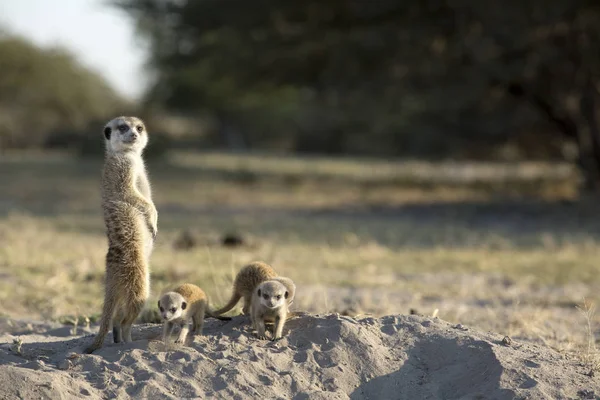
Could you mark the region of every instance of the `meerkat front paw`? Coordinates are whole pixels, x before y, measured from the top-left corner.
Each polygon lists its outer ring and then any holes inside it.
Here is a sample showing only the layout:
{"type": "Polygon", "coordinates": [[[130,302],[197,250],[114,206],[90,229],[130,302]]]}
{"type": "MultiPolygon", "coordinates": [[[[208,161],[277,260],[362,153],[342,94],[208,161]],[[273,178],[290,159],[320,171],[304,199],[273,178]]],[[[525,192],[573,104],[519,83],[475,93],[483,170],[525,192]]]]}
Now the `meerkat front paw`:
{"type": "Polygon", "coordinates": [[[152,207],[153,212],[151,215],[151,222],[153,227],[154,233],[154,235],[155,237],[158,230],[158,214],[156,210],[156,208],[152,207]]]}
{"type": "Polygon", "coordinates": [[[147,224],[148,228],[153,240],[156,239],[157,233],[157,226],[155,222],[150,218],[147,220],[147,224]]]}
{"type": "Polygon", "coordinates": [[[157,228],[154,226],[150,225],[149,228],[151,235],[153,240],[155,240],[157,236],[157,228]]]}
{"type": "Polygon", "coordinates": [[[146,223],[153,239],[155,239],[157,235],[158,228],[157,227],[158,214],[155,206],[151,203],[147,203],[145,209],[144,214],[146,219],[146,223]]]}

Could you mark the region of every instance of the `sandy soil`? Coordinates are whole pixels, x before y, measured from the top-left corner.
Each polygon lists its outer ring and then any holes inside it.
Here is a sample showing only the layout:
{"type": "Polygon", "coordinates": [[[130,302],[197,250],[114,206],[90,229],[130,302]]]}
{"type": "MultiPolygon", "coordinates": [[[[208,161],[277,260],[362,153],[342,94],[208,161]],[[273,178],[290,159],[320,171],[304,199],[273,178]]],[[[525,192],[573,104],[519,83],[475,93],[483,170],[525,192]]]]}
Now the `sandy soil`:
{"type": "Polygon", "coordinates": [[[53,323],[6,320],[0,322],[0,349],[0,399],[73,399],[134,398],[323,399],[563,399],[596,398],[600,391],[600,379],[589,374],[589,369],[568,355],[537,344],[503,339],[503,335],[480,332],[466,326],[450,324],[437,318],[398,315],[379,318],[353,318],[336,314],[320,315],[305,314],[287,322],[284,339],[274,342],[257,340],[249,329],[247,317],[239,316],[228,322],[207,319],[204,335],[191,338],[185,346],[167,345],[158,340],[162,328],[156,324],[135,325],[133,343],[113,345],[109,334],[105,346],[90,356],[79,353],[91,340],[95,329],[76,328],[53,323]]]}

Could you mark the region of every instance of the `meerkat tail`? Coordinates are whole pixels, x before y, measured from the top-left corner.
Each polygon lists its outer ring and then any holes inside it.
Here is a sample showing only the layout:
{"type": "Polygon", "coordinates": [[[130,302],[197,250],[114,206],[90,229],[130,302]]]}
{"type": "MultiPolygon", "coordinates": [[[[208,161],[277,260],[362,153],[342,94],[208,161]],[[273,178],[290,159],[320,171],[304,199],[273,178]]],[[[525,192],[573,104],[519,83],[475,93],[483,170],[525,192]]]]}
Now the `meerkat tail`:
{"type": "Polygon", "coordinates": [[[208,309],[207,308],[205,315],[205,317],[210,317],[224,321],[229,321],[233,318],[229,317],[225,317],[220,315],[216,315],[214,310],[208,309]]]}
{"type": "Polygon", "coordinates": [[[306,315],[306,313],[305,312],[295,311],[289,311],[286,317],[286,321],[287,320],[297,317],[306,315]]]}
{"type": "Polygon", "coordinates": [[[115,313],[116,307],[116,303],[115,299],[111,298],[106,298],[103,307],[103,312],[101,320],[101,324],[98,332],[95,338],[93,343],[85,349],[84,353],[89,354],[102,347],[104,341],[107,334],[109,330],[110,325],[115,313]]]}
{"type": "Polygon", "coordinates": [[[210,312],[211,316],[216,317],[229,311],[236,305],[241,298],[240,294],[234,293],[231,298],[229,302],[223,307],[217,310],[212,311],[210,312]]]}
{"type": "Polygon", "coordinates": [[[286,316],[286,321],[298,317],[305,316],[308,314],[304,312],[294,311],[290,311],[286,316]]]}

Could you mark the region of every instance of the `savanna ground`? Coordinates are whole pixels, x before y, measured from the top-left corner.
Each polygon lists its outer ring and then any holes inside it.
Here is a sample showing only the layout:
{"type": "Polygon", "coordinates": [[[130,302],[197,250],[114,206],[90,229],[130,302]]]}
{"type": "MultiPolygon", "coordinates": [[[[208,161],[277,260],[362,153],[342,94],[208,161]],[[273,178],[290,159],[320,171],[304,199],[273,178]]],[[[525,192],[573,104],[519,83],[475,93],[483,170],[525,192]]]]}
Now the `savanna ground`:
{"type": "MultiPolygon", "coordinates": [[[[541,342],[562,352],[570,352],[595,365],[595,333],[600,320],[592,308],[599,298],[600,221],[595,199],[575,199],[577,175],[571,166],[529,163],[509,164],[465,164],[231,155],[176,152],[164,160],[147,162],[159,216],[159,232],[152,260],[152,297],[143,318],[151,320],[157,294],[167,287],[185,281],[201,285],[217,306],[227,300],[235,272],[248,261],[264,260],[297,283],[298,293],[294,306],[297,310],[375,315],[419,313],[521,339],[541,342]],[[226,233],[237,233],[246,240],[241,247],[225,247],[219,242],[226,233]],[[186,235],[193,238],[193,246],[184,250],[178,246],[186,235]]],[[[0,302],[6,328],[12,319],[53,319],[81,325],[98,317],[102,302],[106,244],[99,200],[100,159],[82,159],[62,154],[15,153],[0,155],[0,302]]]]}

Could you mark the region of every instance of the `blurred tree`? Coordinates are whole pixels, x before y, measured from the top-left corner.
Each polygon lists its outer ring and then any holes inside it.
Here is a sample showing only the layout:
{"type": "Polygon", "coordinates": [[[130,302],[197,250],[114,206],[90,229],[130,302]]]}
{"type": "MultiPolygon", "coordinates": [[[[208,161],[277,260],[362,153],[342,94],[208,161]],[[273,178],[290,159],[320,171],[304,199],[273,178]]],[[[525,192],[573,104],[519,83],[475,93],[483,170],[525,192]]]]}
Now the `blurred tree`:
{"type": "Polygon", "coordinates": [[[519,155],[529,157],[562,157],[565,143],[575,142],[588,187],[600,187],[600,134],[597,120],[600,61],[600,4],[594,0],[531,0],[515,1],[433,0],[420,1],[386,0],[369,1],[359,0],[112,0],[114,4],[133,16],[141,33],[151,40],[151,63],[157,79],[146,100],[171,108],[193,112],[208,108],[222,121],[224,143],[266,147],[274,143],[295,150],[396,155],[489,157],[511,147],[519,155]]]}
{"type": "Polygon", "coordinates": [[[5,147],[20,148],[42,146],[49,140],[55,145],[68,145],[73,143],[57,143],[61,141],[73,141],[93,121],[102,121],[116,113],[122,112],[126,104],[107,84],[99,75],[81,66],[69,53],[61,49],[40,49],[24,39],[6,34],[0,34],[0,149],[5,147]]]}

